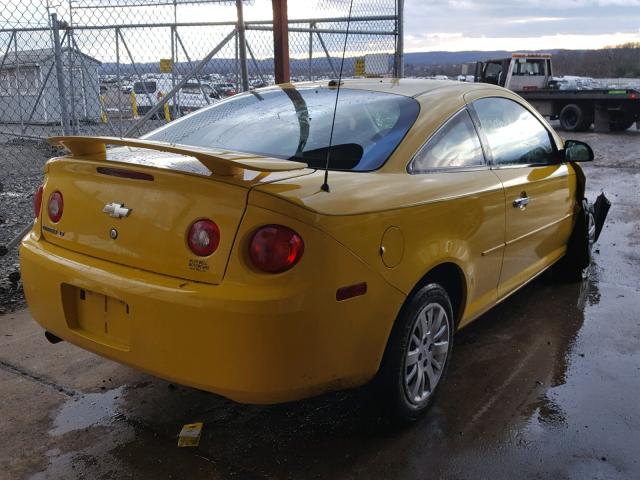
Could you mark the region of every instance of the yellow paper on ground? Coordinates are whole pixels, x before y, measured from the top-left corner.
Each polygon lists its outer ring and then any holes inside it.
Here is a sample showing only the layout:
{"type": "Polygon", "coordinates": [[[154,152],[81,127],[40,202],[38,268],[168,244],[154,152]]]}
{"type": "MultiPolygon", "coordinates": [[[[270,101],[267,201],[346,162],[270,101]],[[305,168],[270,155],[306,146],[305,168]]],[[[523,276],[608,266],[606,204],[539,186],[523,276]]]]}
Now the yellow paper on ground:
{"type": "Polygon", "coordinates": [[[203,422],[195,422],[197,423],[188,424],[184,425],[179,435],[178,443],[178,447],[197,447],[199,443],[203,426],[203,422]]]}

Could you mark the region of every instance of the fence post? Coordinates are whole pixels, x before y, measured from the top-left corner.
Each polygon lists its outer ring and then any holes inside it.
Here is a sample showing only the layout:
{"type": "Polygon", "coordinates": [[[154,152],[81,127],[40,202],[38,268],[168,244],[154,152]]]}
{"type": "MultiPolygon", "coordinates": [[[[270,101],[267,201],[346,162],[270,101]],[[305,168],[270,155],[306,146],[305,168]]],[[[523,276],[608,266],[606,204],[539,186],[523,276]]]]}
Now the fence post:
{"type": "MultiPolygon", "coordinates": [[[[22,106],[23,100],[23,96],[21,91],[20,70],[20,64],[21,60],[19,56],[18,45],[18,36],[16,30],[14,30],[14,46],[15,64],[15,68],[14,72],[16,77],[16,89],[17,87],[16,96],[18,102],[20,113],[20,119],[21,129],[24,129],[23,109],[22,106]]],[[[7,51],[7,57],[8,55],[8,49],[7,51]]],[[[26,81],[26,74],[25,79],[26,81]]]]}
{"type": "Polygon", "coordinates": [[[71,39],[73,32],[72,30],[68,30],[67,41],[67,48],[66,57],[68,65],[68,78],[70,107],[71,109],[69,121],[70,121],[71,134],[78,135],[78,121],[76,113],[76,102],[75,83],[74,72],[73,72],[75,56],[73,52],[72,42],[71,39]]]}
{"type": "Polygon", "coordinates": [[[308,57],[308,80],[311,81],[313,80],[312,70],[313,71],[312,65],[313,59],[313,23],[309,23],[309,34],[308,57]]]}
{"type": "MultiPolygon", "coordinates": [[[[170,41],[171,49],[171,80],[172,90],[176,84],[176,74],[175,69],[178,62],[177,58],[177,54],[175,40],[176,27],[173,24],[170,28],[171,42],[170,41]]],[[[176,100],[178,95],[174,95],[170,102],[172,103],[171,110],[172,110],[171,115],[174,118],[178,118],[180,115],[180,106],[179,97],[177,102],[176,100]]],[[[175,0],[174,1],[174,11],[176,7],[175,0]]],[[[166,112],[164,117],[167,117],[166,112]]]]}
{"type": "Polygon", "coordinates": [[[63,135],[67,135],[69,122],[67,109],[63,71],[61,48],[59,32],[60,25],[57,18],[57,14],[51,14],[53,32],[54,46],[54,60],[56,71],[60,108],[62,129],[63,135]]]}
{"type": "Polygon", "coordinates": [[[243,15],[243,0],[236,0],[237,20],[238,41],[240,65],[242,86],[243,91],[248,91],[249,89],[248,69],[245,33],[245,27],[243,15]]]}
{"type": "MultiPolygon", "coordinates": [[[[119,34],[119,30],[117,27],[115,30],[116,66],[116,78],[117,92],[118,106],[119,120],[118,131],[120,136],[122,137],[122,123],[123,116],[122,93],[121,72],[120,57],[119,34]]],[[[132,109],[132,117],[134,114],[133,107],[132,109]]],[[[131,93],[133,93],[133,87],[132,85],[131,93]]]]}
{"type": "Polygon", "coordinates": [[[396,51],[394,57],[394,75],[396,78],[400,78],[404,77],[404,63],[403,40],[404,32],[403,34],[404,12],[404,0],[397,0],[396,35],[396,51]]]}

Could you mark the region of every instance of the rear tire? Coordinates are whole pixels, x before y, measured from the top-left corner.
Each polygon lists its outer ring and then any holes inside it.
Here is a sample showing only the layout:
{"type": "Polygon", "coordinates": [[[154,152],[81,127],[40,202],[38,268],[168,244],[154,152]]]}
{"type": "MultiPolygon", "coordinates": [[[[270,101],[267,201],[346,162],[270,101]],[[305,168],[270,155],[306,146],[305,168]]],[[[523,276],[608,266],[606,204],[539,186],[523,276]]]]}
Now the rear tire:
{"type": "Polygon", "coordinates": [[[453,345],[454,324],[452,306],[446,291],[438,284],[430,283],[416,291],[403,307],[393,327],[376,382],[388,416],[391,420],[404,423],[414,421],[430,407],[439,386],[446,374],[450,361],[453,345]]]}
{"type": "Polygon", "coordinates": [[[623,117],[621,118],[615,118],[610,122],[609,127],[610,125],[610,130],[616,132],[625,131],[631,127],[635,122],[635,120],[623,117]]]}
{"type": "Polygon", "coordinates": [[[591,125],[593,121],[592,117],[580,106],[576,104],[568,104],[563,107],[559,116],[562,129],[566,131],[578,132],[587,130],[591,125]]]}

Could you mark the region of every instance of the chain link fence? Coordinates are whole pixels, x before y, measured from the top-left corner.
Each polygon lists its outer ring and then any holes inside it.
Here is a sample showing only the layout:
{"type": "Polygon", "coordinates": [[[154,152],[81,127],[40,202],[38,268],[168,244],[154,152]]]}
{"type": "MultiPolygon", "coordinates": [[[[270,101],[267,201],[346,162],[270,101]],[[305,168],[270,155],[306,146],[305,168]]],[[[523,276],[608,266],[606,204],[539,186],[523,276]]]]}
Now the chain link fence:
{"type": "MultiPolygon", "coordinates": [[[[45,138],[55,135],[86,135],[139,136],[181,116],[247,89],[257,88],[274,83],[272,0],[59,0],[5,0],[0,15],[0,314],[21,305],[17,243],[31,223],[33,195],[42,178],[43,166],[47,159],[60,153],[48,145],[45,138]]],[[[318,0],[290,2],[288,8],[291,81],[337,78],[343,51],[349,7],[352,7],[343,76],[362,75],[355,58],[369,55],[376,74],[393,74],[400,30],[397,0],[335,0],[318,0]]]]}

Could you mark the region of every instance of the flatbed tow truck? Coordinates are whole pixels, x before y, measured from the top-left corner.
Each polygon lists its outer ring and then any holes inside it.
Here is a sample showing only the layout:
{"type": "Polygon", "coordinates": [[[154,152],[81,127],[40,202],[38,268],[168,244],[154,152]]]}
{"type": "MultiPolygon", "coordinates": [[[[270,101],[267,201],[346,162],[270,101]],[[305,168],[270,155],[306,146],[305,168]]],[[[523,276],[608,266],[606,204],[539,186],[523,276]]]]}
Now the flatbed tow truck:
{"type": "Polygon", "coordinates": [[[593,124],[595,132],[614,132],[628,130],[635,122],[636,128],[640,130],[640,91],[627,88],[560,89],[558,83],[554,81],[550,54],[531,54],[515,53],[509,58],[498,59],[475,63],[475,82],[489,83],[505,87],[519,94],[535,107],[542,115],[554,120],[559,119],[562,129],[568,131],[587,131],[593,124]]]}

